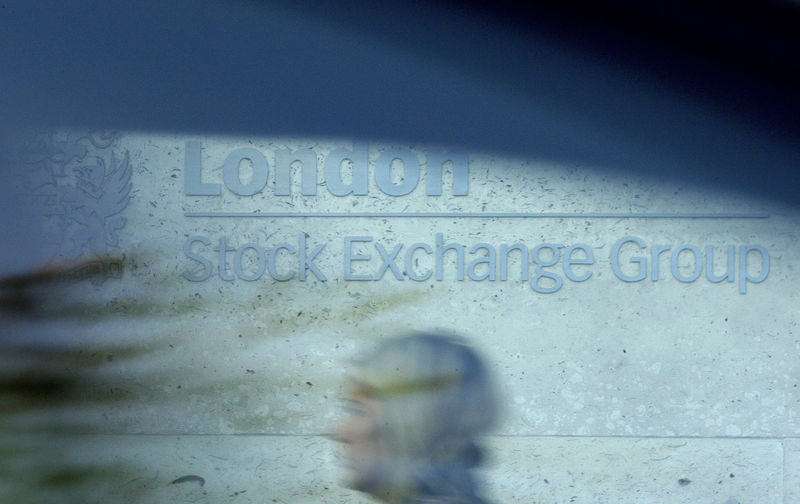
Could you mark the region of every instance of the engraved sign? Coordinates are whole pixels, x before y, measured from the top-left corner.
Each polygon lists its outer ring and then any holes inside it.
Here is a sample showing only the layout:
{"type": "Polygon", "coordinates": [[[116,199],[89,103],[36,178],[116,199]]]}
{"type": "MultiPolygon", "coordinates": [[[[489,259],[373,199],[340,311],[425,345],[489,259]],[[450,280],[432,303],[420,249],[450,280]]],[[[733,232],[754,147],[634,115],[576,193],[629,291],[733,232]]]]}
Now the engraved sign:
{"type": "MultiPolygon", "coordinates": [[[[192,234],[184,241],[182,249],[187,262],[182,277],[195,283],[215,278],[223,281],[306,280],[380,281],[386,278],[396,281],[433,282],[451,277],[460,282],[526,282],[536,294],[558,293],[564,286],[592,280],[599,268],[598,256],[604,252],[607,260],[603,267],[621,282],[659,281],[669,277],[680,283],[692,283],[702,278],[712,284],[733,283],[741,294],[746,294],[750,285],[764,282],[769,275],[771,260],[767,247],[754,243],[712,245],[674,240],[650,244],[633,234],[616,237],[608,248],[578,239],[574,242],[544,240],[532,243],[515,237],[496,243],[448,236],[434,228],[430,234],[407,241],[388,242],[369,234],[346,234],[336,244],[321,242],[303,229],[290,240],[271,243],[243,240],[231,235],[211,236],[192,234]],[[319,264],[334,248],[341,257],[328,262],[340,265],[337,271],[319,264]]],[[[472,205],[470,189],[475,183],[468,154],[455,151],[374,146],[358,142],[322,153],[309,146],[295,149],[280,148],[269,151],[253,147],[236,147],[229,151],[214,175],[202,161],[203,144],[191,139],[184,144],[184,197],[195,197],[196,207],[219,205],[220,201],[235,202],[238,211],[186,211],[184,216],[194,219],[258,220],[313,219],[384,219],[401,220],[516,221],[531,222],[556,219],[730,220],[769,218],[766,213],[704,212],[604,212],[486,211],[487,199],[480,199],[481,211],[464,211],[472,205]],[[311,211],[272,211],[276,204],[300,196],[311,211]],[[336,204],[336,199],[351,198],[355,211],[324,210],[336,204]],[[414,199],[400,211],[377,211],[404,198],[414,199]],[[444,208],[451,199],[460,201],[458,210],[419,211],[426,207],[444,208]],[[292,187],[293,170],[299,171],[300,187],[292,187]],[[444,184],[444,167],[450,169],[449,184],[444,184]],[[359,206],[363,198],[369,203],[359,206]]],[[[524,183],[524,171],[499,181],[508,194],[518,192],[514,184],[524,183]]],[[[507,198],[494,196],[489,203],[503,207],[507,198]]],[[[493,185],[498,176],[483,169],[493,185]]]]}

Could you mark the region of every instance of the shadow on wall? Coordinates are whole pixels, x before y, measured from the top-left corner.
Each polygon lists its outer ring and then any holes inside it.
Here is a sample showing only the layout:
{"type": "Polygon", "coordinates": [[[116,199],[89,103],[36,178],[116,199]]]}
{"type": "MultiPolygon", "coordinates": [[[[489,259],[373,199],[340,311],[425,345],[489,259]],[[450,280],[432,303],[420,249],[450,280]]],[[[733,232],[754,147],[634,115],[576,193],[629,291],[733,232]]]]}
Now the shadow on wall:
{"type": "Polygon", "coordinates": [[[583,13],[581,1],[560,7],[510,7],[511,2],[500,2],[496,9],[459,2],[414,2],[414,8],[395,0],[372,4],[349,0],[327,9],[306,1],[250,2],[209,0],[141,3],[115,1],[71,3],[8,2],[0,12],[0,44],[7,49],[0,57],[0,84],[5,96],[0,113],[0,136],[19,126],[93,128],[211,134],[286,135],[368,137],[466,147],[473,151],[501,152],[560,163],[575,163],[741,190],[796,204],[799,179],[791,168],[800,162],[797,148],[799,103],[796,91],[799,9],[791,2],[770,1],[743,7],[703,8],[691,2],[672,2],[668,8],[633,2],[595,2],[583,13]]]}

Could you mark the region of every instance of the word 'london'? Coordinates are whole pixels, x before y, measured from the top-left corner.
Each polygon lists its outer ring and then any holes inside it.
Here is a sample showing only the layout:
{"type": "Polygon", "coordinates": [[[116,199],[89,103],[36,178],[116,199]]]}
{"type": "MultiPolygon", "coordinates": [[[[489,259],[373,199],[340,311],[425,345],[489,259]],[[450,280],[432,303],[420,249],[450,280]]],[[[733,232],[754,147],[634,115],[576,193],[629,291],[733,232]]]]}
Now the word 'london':
{"type": "MultiPolygon", "coordinates": [[[[323,164],[324,184],[329,192],[336,196],[369,195],[369,168],[368,147],[364,144],[355,144],[352,149],[338,148],[331,151],[326,157],[323,164]],[[351,168],[351,181],[346,181],[342,171],[343,164],[351,168]]],[[[374,162],[374,177],[378,188],[384,193],[391,196],[403,196],[413,192],[421,181],[421,164],[416,154],[404,146],[383,150],[374,162]],[[402,164],[403,176],[399,182],[393,182],[392,171],[398,160],[402,164]]],[[[250,147],[234,149],[226,158],[222,167],[223,183],[228,190],[239,196],[252,196],[263,191],[267,185],[269,173],[269,160],[260,150],[250,147]],[[243,160],[248,160],[251,167],[252,175],[246,184],[241,180],[243,160]]],[[[318,188],[318,160],[316,152],[312,148],[280,149],[275,151],[275,177],[274,194],[278,196],[291,196],[291,167],[297,163],[301,164],[301,194],[307,196],[316,195],[318,188]]],[[[452,191],[453,196],[465,196],[468,192],[469,179],[467,154],[430,149],[426,151],[425,193],[429,196],[442,196],[443,167],[451,162],[453,174],[452,191]]],[[[184,184],[185,196],[221,196],[221,183],[202,181],[201,147],[198,141],[188,141],[186,146],[184,184]]]]}

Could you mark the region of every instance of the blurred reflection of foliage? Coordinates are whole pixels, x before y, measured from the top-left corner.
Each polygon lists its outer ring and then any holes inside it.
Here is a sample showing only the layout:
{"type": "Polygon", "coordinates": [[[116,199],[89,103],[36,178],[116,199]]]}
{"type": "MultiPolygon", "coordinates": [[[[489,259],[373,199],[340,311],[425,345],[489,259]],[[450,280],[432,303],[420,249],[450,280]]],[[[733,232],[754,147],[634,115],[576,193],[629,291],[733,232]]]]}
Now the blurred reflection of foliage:
{"type": "MultiPolygon", "coordinates": [[[[124,260],[117,257],[103,257],[92,260],[50,265],[28,273],[0,279],[0,318],[3,322],[0,332],[0,439],[0,502],[74,502],[109,501],[115,487],[141,470],[134,462],[120,459],[103,463],[84,450],[86,435],[98,432],[99,425],[93,424],[91,412],[109,404],[130,402],[133,398],[127,391],[125,376],[106,372],[110,363],[144,358],[159,346],[168,345],[168,338],[158,338],[146,346],[137,341],[124,342],[88,343],[77,337],[83,327],[124,315],[139,317],[158,312],[158,304],[148,299],[134,299],[127,303],[111,303],[76,294],[86,287],[85,282],[99,282],[109,275],[118,277],[124,267],[124,260]]],[[[192,302],[186,302],[180,309],[191,310],[192,302]]],[[[137,501],[136,496],[129,494],[125,502],[137,501]]]]}
{"type": "MultiPolygon", "coordinates": [[[[278,295],[287,305],[265,302],[257,306],[249,296],[225,296],[222,289],[190,293],[179,275],[157,274],[156,259],[134,254],[52,265],[13,277],[0,278],[0,468],[0,502],[149,502],[181,473],[180,468],[156,478],[148,460],[137,457],[127,459],[118,434],[186,434],[185,426],[169,423],[192,414],[238,433],[289,433],[296,419],[313,411],[289,413],[282,397],[307,395],[311,381],[297,373],[297,367],[281,360],[259,363],[258,374],[244,364],[284,346],[289,334],[313,324],[313,331],[331,335],[347,331],[348,338],[375,337],[376,320],[395,309],[418,305],[423,293],[398,291],[376,295],[345,292],[340,296],[353,302],[320,309],[332,286],[313,297],[298,283],[281,283],[278,295]],[[249,315],[241,323],[247,327],[246,336],[203,332],[204,318],[223,309],[249,315]],[[122,276],[125,270],[125,284],[104,284],[122,276]],[[162,429],[158,432],[151,431],[154,417],[162,429]],[[226,352],[225,359],[214,359],[219,350],[226,352]],[[176,291],[187,297],[175,300],[176,291]],[[136,270],[149,272],[137,277],[136,270]]],[[[325,373],[314,375],[315,390],[339,386],[325,382],[325,373]]],[[[258,289],[257,297],[274,295],[272,286],[258,289]]],[[[321,404],[308,400],[300,402],[307,409],[321,404]]],[[[221,434],[218,427],[209,433],[221,434]]]]}

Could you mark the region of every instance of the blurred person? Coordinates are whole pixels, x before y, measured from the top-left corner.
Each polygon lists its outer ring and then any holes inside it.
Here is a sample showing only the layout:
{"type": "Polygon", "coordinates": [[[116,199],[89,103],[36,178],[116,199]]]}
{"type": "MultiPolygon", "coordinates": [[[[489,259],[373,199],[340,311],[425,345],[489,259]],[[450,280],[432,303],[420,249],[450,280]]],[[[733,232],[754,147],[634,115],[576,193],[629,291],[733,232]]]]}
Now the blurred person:
{"type": "Polygon", "coordinates": [[[486,504],[477,492],[471,473],[482,461],[482,453],[476,442],[495,422],[497,415],[495,392],[481,358],[462,339],[434,334],[414,334],[381,342],[375,350],[356,363],[350,375],[349,416],[337,429],[337,439],[342,442],[346,466],[350,471],[348,486],[390,503],[445,503],[486,504]]]}

